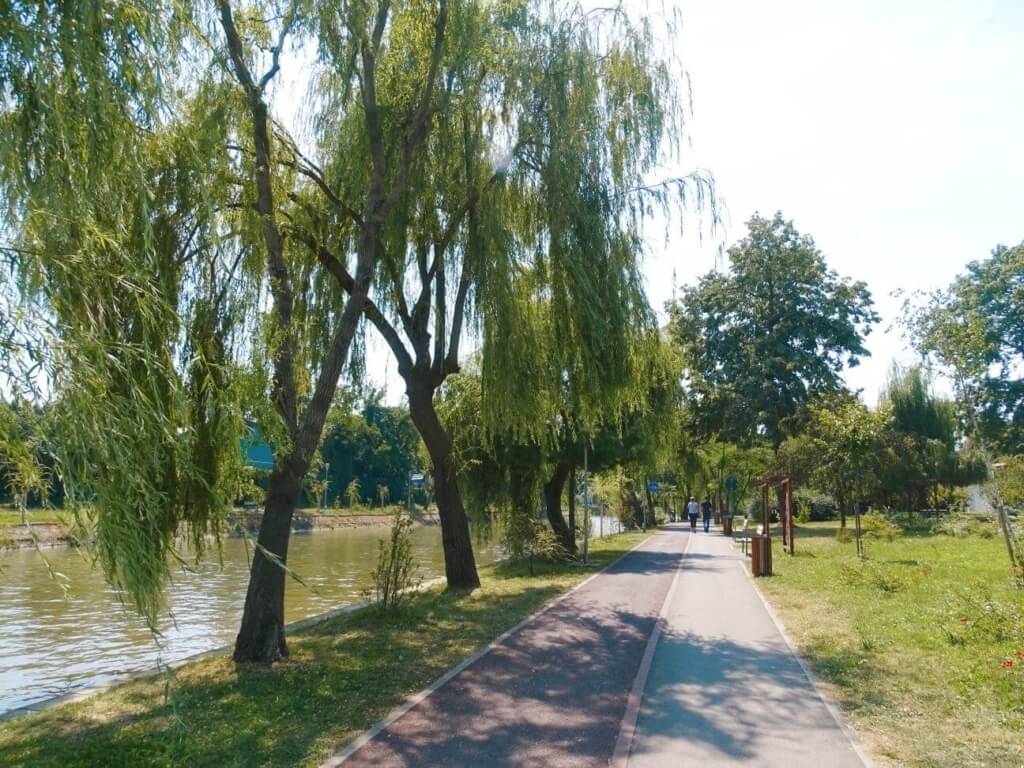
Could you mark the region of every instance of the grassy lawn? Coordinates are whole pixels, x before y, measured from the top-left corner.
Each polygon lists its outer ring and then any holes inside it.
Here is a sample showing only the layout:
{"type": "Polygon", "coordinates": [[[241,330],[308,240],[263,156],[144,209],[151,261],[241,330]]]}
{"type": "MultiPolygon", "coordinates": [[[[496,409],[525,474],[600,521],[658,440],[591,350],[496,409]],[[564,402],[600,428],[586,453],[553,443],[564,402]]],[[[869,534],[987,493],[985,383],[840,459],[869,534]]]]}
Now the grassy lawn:
{"type": "MultiPolygon", "coordinates": [[[[62,522],[59,517],[57,511],[49,509],[32,509],[28,511],[26,518],[29,524],[59,524],[62,522]]],[[[6,506],[0,506],[0,528],[5,527],[22,526],[22,520],[20,512],[6,506]]]]}
{"type": "MultiPolygon", "coordinates": [[[[438,589],[414,595],[404,609],[385,618],[364,609],[290,636],[290,659],[268,670],[235,666],[226,656],[204,660],[179,668],[172,678],[155,677],[133,682],[82,701],[0,725],[0,766],[257,766],[314,765],[461,660],[555,596],[580,582],[594,571],[568,565],[551,566],[530,578],[523,568],[502,565],[481,570],[482,587],[470,594],[451,594],[438,589]]],[[[603,565],[615,559],[647,537],[640,533],[611,536],[591,543],[594,560],[603,565]]]]}
{"type": "Polygon", "coordinates": [[[1024,766],[1024,593],[1013,590],[1004,543],[997,537],[907,534],[896,540],[866,539],[866,562],[857,562],[854,544],[835,541],[835,523],[798,528],[796,558],[783,555],[778,545],[775,552],[775,577],[757,581],[818,676],[827,683],[871,751],[882,764],[906,766],[1024,766]]]}

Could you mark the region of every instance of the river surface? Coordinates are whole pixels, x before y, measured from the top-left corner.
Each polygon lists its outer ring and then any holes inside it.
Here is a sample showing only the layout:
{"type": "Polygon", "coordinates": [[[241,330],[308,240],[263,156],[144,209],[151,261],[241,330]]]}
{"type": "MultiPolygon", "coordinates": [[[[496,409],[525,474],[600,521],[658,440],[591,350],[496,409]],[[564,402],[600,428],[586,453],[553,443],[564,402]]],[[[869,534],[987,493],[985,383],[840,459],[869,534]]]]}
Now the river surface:
{"type": "MultiPolygon", "coordinates": [[[[158,636],[154,636],[139,617],[123,606],[117,592],[107,585],[84,551],[65,548],[44,550],[45,558],[67,588],[66,594],[36,550],[18,550],[0,553],[0,713],[87,686],[107,682],[125,674],[154,667],[233,643],[238,628],[248,577],[248,553],[244,539],[226,539],[223,544],[223,567],[216,562],[216,556],[193,569],[176,571],[167,591],[167,609],[161,616],[158,636]]],[[[343,529],[294,534],[289,549],[289,567],[306,582],[307,587],[289,579],[286,588],[286,620],[290,622],[362,600],[372,581],[370,574],[377,561],[378,543],[389,535],[388,527],[343,529]]],[[[438,526],[413,528],[414,557],[424,580],[443,575],[443,556],[438,526]]],[[[478,565],[490,564],[500,555],[496,544],[474,543],[478,565]]],[[[593,518],[593,534],[612,532],[618,522],[593,518]]]]}

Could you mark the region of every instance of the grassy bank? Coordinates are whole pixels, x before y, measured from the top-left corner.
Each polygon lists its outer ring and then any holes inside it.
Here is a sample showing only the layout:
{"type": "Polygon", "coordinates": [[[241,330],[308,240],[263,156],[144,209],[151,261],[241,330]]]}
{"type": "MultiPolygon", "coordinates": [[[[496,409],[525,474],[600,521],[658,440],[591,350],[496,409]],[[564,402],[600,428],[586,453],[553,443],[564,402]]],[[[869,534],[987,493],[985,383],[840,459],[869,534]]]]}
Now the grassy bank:
{"type": "MultiPolygon", "coordinates": [[[[290,637],[291,659],[270,669],[238,668],[225,656],[203,660],[178,669],[171,678],[153,678],[133,682],[77,703],[66,705],[23,719],[0,723],[0,765],[61,766],[255,766],[314,765],[405,699],[553,597],[585,579],[593,570],[560,564],[529,578],[521,568],[504,565],[481,570],[482,588],[468,595],[450,594],[437,589],[413,596],[405,609],[386,618],[366,610],[341,617],[290,637]]],[[[645,534],[623,534],[592,542],[593,559],[601,565],[616,559],[644,538],[645,534]]]]}
{"type": "Polygon", "coordinates": [[[775,578],[758,580],[758,585],[774,605],[794,640],[822,680],[828,683],[872,753],[884,764],[907,766],[1024,766],[1024,594],[1013,589],[1001,538],[908,533],[893,542],[867,538],[867,561],[858,563],[853,544],[837,542],[833,524],[798,528],[796,558],[775,551],[775,578]]]}
{"type": "MultiPolygon", "coordinates": [[[[30,525],[43,524],[61,524],[62,521],[55,510],[39,509],[28,510],[26,516],[26,520],[30,525]]],[[[21,527],[23,523],[21,513],[11,508],[0,506],[0,528],[9,527],[21,527]]]]}

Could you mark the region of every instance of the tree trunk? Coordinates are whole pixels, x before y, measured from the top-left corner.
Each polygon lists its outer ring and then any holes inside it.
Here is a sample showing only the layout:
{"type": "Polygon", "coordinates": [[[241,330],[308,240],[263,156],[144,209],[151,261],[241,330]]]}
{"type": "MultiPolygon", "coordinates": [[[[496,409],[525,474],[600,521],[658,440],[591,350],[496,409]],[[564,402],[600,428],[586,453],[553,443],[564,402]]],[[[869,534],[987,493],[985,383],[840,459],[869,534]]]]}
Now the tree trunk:
{"type": "Polygon", "coordinates": [[[575,541],[577,528],[576,523],[576,470],[573,466],[570,471],[568,482],[569,487],[568,498],[568,510],[569,526],[573,539],[573,548],[572,553],[575,554],[577,550],[575,541]]]}
{"type": "Polygon", "coordinates": [[[570,555],[575,554],[575,537],[574,532],[566,523],[561,510],[561,501],[563,490],[572,470],[571,464],[564,460],[557,463],[552,476],[544,485],[543,490],[547,518],[558,540],[570,555]]]}
{"type": "Polygon", "coordinates": [[[645,491],[647,503],[647,517],[645,517],[645,523],[644,527],[646,530],[647,524],[653,525],[655,522],[655,518],[654,503],[652,494],[648,487],[649,483],[645,482],[645,491]]]}
{"type": "Polygon", "coordinates": [[[237,636],[233,656],[236,662],[270,663],[288,655],[284,631],[284,594],[286,573],[282,565],[286,565],[291,523],[303,475],[301,462],[289,456],[271,475],[258,537],[258,544],[253,558],[240,631],[237,636]],[[276,562],[265,553],[272,553],[281,563],[276,562]]]}
{"type": "Polygon", "coordinates": [[[468,521],[458,487],[453,459],[452,441],[439,419],[433,406],[433,389],[428,386],[421,386],[407,382],[407,393],[410,405],[410,415],[422,438],[431,458],[435,497],[441,524],[446,576],[449,588],[460,589],[473,589],[480,586],[472,546],[468,521]]]}

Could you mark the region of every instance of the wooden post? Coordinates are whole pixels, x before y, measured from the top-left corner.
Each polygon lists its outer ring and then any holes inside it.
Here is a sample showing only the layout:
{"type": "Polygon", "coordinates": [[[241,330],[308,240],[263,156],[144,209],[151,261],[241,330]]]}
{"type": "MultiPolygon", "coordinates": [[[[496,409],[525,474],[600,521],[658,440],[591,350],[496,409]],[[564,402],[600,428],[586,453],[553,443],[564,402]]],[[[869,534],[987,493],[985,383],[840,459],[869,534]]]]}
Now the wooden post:
{"type": "Polygon", "coordinates": [[[785,498],[786,518],[788,522],[788,542],[790,555],[795,555],[794,530],[795,528],[793,519],[792,498],[792,482],[790,478],[787,478],[785,488],[785,498]]]}
{"type": "Polygon", "coordinates": [[[770,528],[770,518],[768,502],[768,494],[769,492],[767,484],[762,489],[762,534],[767,535],[770,528]]]}

